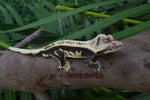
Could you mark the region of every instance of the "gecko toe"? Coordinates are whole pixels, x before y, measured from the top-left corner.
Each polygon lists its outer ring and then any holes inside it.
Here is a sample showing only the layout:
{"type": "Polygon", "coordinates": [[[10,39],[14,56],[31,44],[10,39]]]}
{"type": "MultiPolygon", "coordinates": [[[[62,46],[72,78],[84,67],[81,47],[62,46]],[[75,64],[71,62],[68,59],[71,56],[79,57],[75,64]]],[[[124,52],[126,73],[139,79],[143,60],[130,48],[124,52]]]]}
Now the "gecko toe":
{"type": "Polygon", "coordinates": [[[99,71],[94,70],[95,75],[103,75],[103,72],[101,70],[99,71]]]}
{"type": "Polygon", "coordinates": [[[75,70],[72,66],[70,69],[70,70],[74,71],[75,70]]]}
{"type": "Polygon", "coordinates": [[[57,68],[57,71],[61,71],[61,68],[57,68]]]}

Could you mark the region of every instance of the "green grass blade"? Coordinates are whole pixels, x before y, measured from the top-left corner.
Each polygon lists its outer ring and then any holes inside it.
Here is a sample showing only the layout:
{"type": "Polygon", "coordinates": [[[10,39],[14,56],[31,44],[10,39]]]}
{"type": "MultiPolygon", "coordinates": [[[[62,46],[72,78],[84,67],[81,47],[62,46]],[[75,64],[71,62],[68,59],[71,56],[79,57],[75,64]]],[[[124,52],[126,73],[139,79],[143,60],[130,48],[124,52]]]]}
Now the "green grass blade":
{"type": "Polygon", "coordinates": [[[6,35],[8,34],[0,34],[0,41],[8,42],[9,40],[8,36],[6,35]]]}
{"type": "Polygon", "coordinates": [[[149,20],[150,18],[150,13],[148,13],[142,16],[138,17],[139,20],[149,20]]]}
{"type": "Polygon", "coordinates": [[[42,1],[46,6],[47,7],[51,10],[51,11],[56,13],[55,5],[51,2],[50,2],[43,0],[42,1]]]}
{"type": "MultiPolygon", "coordinates": [[[[6,34],[0,34],[0,40],[4,42],[4,41],[7,42],[12,42],[12,43],[16,41],[18,42],[18,40],[22,39],[29,35],[37,30],[38,29],[29,28],[31,29],[28,29],[21,31],[16,32],[12,34],[11,33],[11,38],[13,41],[13,42],[7,39],[6,41],[2,36],[3,35],[8,35],[6,34]]],[[[50,32],[44,31],[43,29],[42,34],[39,38],[38,37],[36,41],[38,41],[44,44],[45,44],[45,41],[49,42],[59,38],[62,37],[61,35],[50,32]]],[[[3,24],[0,24],[0,30],[8,30],[9,29],[18,27],[18,25],[3,24]]]]}
{"type": "Polygon", "coordinates": [[[145,31],[149,29],[150,29],[150,20],[148,21],[147,21],[138,25],[132,27],[120,32],[112,34],[114,35],[112,36],[116,39],[121,39],[125,38],[136,35],[145,31]]]}
{"type": "MultiPolygon", "coordinates": [[[[97,17],[102,18],[107,18],[111,16],[112,15],[98,13],[96,12],[89,11],[85,11],[81,13],[85,16],[86,15],[87,16],[91,16],[95,18],[99,18],[97,17]]],[[[138,20],[123,18],[125,19],[121,20],[125,23],[139,24],[143,22],[142,21],[138,21],[138,20]]],[[[75,9],[70,7],[58,5],[56,8],[56,9],[61,10],[65,10],[66,11],[75,9]]],[[[140,12],[139,11],[138,15],[142,15],[144,13],[145,14],[149,12],[150,12],[149,9],[148,11],[140,12]]],[[[134,16],[135,16],[135,15],[134,14],[134,16]]]]}
{"type": "MultiPolygon", "coordinates": [[[[48,16],[49,15],[43,16],[43,13],[42,15],[38,8],[32,5],[28,5],[28,6],[30,9],[39,20],[48,16]]],[[[49,28],[49,26],[45,24],[43,25],[46,30],[49,31],[50,31],[49,28]]]]}
{"type": "Polygon", "coordinates": [[[13,17],[19,26],[20,25],[24,25],[23,20],[16,10],[14,8],[7,4],[5,4],[5,5],[13,17]]]}
{"type": "Polygon", "coordinates": [[[8,100],[11,100],[12,98],[12,91],[8,90],[8,100]]]}
{"type": "Polygon", "coordinates": [[[11,38],[12,38],[13,41],[21,40],[25,38],[26,36],[26,35],[15,33],[13,33],[11,38]]]}
{"type": "Polygon", "coordinates": [[[10,47],[10,45],[4,42],[0,41],[0,49],[5,50],[9,49],[7,48],[10,47]]]}
{"type": "Polygon", "coordinates": [[[5,89],[4,94],[4,98],[5,100],[9,100],[9,95],[7,94],[9,94],[7,89],[6,91],[5,89]]]}
{"type": "Polygon", "coordinates": [[[12,100],[16,100],[16,94],[13,90],[12,93],[12,100]]]}
{"type": "Polygon", "coordinates": [[[18,31],[23,30],[37,26],[51,22],[60,18],[61,18],[73,15],[74,14],[82,12],[86,10],[87,10],[97,7],[106,5],[115,3],[123,0],[114,0],[116,1],[112,0],[110,1],[101,2],[94,4],[82,7],[69,11],[59,14],[54,15],[49,17],[44,18],[38,21],[31,23],[27,25],[24,25],[24,26],[13,29],[12,29],[5,31],[0,31],[0,33],[5,33],[18,31]]]}
{"type": "Polygon", "coordinates": [[[67,36],[61,38],[58,40],[67,39],[76,39],[89,34],[97,30],[105,28],[105,27],[114,23],[121,20],[126,17],[132,16],[132,15],[136,14],[141,11],[150,10],[150,5],[148,4],[146,5],[140,6],[132,8],[117,14],[110,17],[94,24],[79,31],[67,36]]]}
{"type": "Polygon", "coordinates": [[[2,100],[2,90],[0,90],[0,100],[2,100]]]}
{"type": "MultiPolygon", "coordinates": [[[[49,11],[39,5],[40,4],[34,3],[34,6],[32,5],[27,6],[30,8],[30,9],[35,15],[39,20],[43,18],[47,17],[51,15],[49,11]]],[[[45,30],[46,28],[46,31],[51,32],[52,32],[56,33],[57,29],[57,22],[56,21],[54,22],[49,23],[45,24],[44,25],[45,30]]]]}
{"type": "Polygon", "coordinates": [[[28,100],[28,93],[26,92],[20,91],[20,100],[28,100]]]}
{"type": "Polygon", "coordinates": [[[3,100],[14,100],[13,97],[13,91],[9,90],[5,90],[4,93],[5,96],[4,97],[5,99],[3,100]]]}
{"type": "Polygon", "coordinates": [[[40,14],[38,10],[37,10],[35,6],[32,5],[34,4],[29,4],[28,6],[29,8],[38,19],[43,18],[42,15],[43,14],[40,14]]]}
{"type": "Polygon", "coordinates": [[[132,100],[149,100],[150,99],[150,95],[145,93],[146,94],[142,93],[144,94],[141,94],[134,96],[131,98],[129,99],[132,100]]]}
{"type": "Polygon", "coordinates": [[[58,98],[58,93],[56,89],[52,89],[54,90],[50,90],[51,99],[53,100],[57,100],[58,98]]]}
{"type": "Polygon", "coordinates": [[[5,19],[6,23],[9,24],[14,24],[13,20],[11,16],[3,6],[1,4],[0,9],[0,10],[5,19]]]}
{"type": "Polygon", "coordinates": [[[69,23],[70,21],[70,27],[71,29],[70,28],[71,32],[76,32],[78,29],[77,23],[75,17],[74,16],[70,16],[69,20],[70,19],[69,23]]]}
{"type": "Polygon", "coordinates": [[[127,4],[124,4],[118,8],[116,9],[118,10],[114,9],[115,10],[110,13],[113,14],[118,13],[127,9],[130,9],[131,8],[139,5],[143,3],[142,2],[145,0],[127,0],[127,4]]]}
{"type": "Polygon", "coordinates": [[[28,93],[28,100],[32,100],[32,96],[31,93],[28,93]]]}

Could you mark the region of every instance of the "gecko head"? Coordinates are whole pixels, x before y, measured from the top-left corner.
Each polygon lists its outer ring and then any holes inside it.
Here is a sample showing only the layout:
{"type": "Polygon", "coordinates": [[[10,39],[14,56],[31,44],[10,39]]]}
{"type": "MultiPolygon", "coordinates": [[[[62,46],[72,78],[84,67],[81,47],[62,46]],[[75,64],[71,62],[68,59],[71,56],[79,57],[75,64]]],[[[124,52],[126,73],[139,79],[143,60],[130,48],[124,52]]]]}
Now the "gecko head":
{"type": "Polygon", "coordinates": [[[122,42],[119,41],[114,39],[112,35],[109,35],[102,34],[98,35],[95,39],[94,37],[93,41],[95,44],[95,46],[97,50],[96,49],[97,53],[101,52],[99,53],[105,54],[113,52],[120,50],[123,46],[122,42]]]}

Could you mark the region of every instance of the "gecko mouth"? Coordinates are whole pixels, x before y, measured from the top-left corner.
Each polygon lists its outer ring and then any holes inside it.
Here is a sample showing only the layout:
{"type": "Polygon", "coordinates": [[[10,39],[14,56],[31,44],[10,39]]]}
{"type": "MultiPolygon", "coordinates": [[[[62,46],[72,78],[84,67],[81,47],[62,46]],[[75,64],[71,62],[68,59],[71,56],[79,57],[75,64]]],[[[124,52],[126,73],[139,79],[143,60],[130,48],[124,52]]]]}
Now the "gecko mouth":
{"type": "Polygon", "coordinates": [[[105,53],[105,54],[117,51],[123,48],[123,46],[122,42],[118,41],[116,41],[116,40],[112,42],[108,47],[105,53]]]}

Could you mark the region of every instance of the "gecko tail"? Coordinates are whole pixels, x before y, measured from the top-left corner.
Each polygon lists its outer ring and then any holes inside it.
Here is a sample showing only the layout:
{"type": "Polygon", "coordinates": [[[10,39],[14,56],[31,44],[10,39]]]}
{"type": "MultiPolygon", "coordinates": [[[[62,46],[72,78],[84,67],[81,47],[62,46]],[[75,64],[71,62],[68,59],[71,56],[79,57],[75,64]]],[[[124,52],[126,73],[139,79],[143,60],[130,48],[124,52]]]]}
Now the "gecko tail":
{"type": "Polygon", "coordinates": [[[8,50],[17,52],[23,54],[33,54],[33,55],[37,54],[42,50],[40,49],[30,49],[32,50],[28,49],[24,49],[12,47],[9,47],[8,50]]]}

